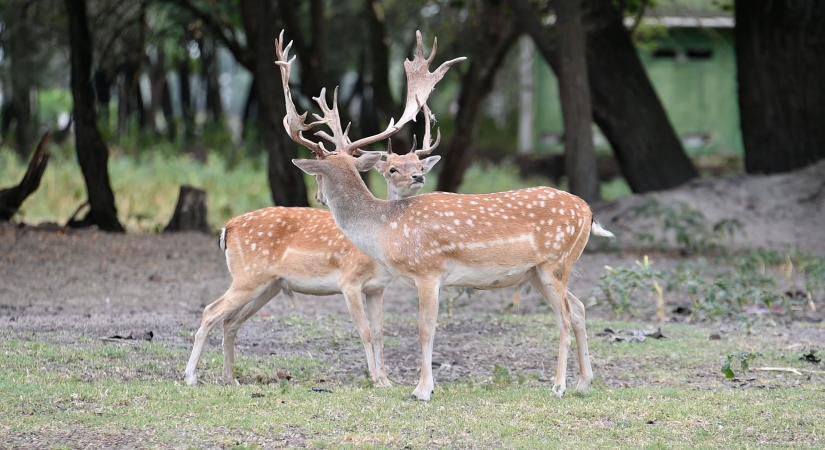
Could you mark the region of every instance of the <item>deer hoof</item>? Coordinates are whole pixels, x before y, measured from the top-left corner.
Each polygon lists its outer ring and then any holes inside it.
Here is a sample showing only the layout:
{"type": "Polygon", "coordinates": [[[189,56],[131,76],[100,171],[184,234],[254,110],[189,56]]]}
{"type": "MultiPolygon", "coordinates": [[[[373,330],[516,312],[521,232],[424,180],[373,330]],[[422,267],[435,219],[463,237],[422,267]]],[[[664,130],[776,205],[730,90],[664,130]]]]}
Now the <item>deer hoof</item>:
{"type": "Polygon", "coordinates": [[[430,401],[433,393],[433,388],[429,386],[423,386],[419,384],[412,394],[412,398],[421,401],[430,401]]]}
{"type": "Polygon", "coordinates": [[[566,389],[565,385],[556,384],[552,386],[552,391],[557,398],[561,398],[564,396],[566,389]]]}
{"type": "Polygon", "coordinates": [[[198,376],[194,373],[190,373],[192,374],[186,374],[185,377],[185,383],[190,386],[193,386],[197,385],[198,381],[198,376]]]}

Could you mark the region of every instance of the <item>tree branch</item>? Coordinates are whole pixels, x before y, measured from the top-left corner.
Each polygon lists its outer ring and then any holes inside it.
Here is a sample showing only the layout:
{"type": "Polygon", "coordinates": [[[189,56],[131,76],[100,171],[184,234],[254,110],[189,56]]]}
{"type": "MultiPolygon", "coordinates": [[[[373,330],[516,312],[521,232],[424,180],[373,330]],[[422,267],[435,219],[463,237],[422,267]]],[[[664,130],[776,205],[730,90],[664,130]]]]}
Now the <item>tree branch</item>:
{"type": "Polygon", "coordinates": [[[192,0],[178,0],[180,1],[164,0],[174,5],[178,5],[187,10],[197,18],[203,21],[206,26],[211,29],[216,38],[231,52],[236,60],[248,70],[252,70],[252,62],[246,47],[241,45],[234,33],[230,31],[232,28],[230,24],[218,17],[196,6],[192,0]]]}

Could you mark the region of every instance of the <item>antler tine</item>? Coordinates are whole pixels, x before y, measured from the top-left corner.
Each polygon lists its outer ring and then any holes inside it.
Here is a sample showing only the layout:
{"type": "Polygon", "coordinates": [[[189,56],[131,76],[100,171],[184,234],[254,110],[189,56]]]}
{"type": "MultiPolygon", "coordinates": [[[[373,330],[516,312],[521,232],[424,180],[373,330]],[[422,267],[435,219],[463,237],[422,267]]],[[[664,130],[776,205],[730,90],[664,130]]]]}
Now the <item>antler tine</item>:
{"type": "Polygon", "coordinates": [[[439,144],[441,139],[440,128],[437,129],[437,134],[435,143],[431,143],[431,118],[434,123],[435,121],[435,115],[430,111],[429,107],[425,104],[422,108],[422,112],[424,113],[425,121],[425,127],[424,136],[422,142],[422,148],[414,151],[417,156],[428,156],[439,144]]]}
{"type": "Polygon", "coordinates": [[[426,105],[427,100],[436,85],[444,76],[450,67],[466,59],[465,57],[456,58],[443,63],[433,72],[429,72],[429,65],[435,56],[436,44],[435,40],[430,57],[425,59],[425,53],[421,31],[416,31],[416,48],[413,60],[405,60],[404,65],[407,78],[407,88],[405,109],[397,122],[391,120],[387,128],[382,132],[376,135],[360,139],[349,146],[354,149],[366,146],[385,139],[396,133],[407,123],[415,118],[421,108],[426,105]]]}
{"type": "Polygon", "coordinates": [[[325,130],[318,131],[314,134],[333,144],[336,150],[352,153],[350,146],[350,141],[347,135],[350,125],[348,124],[346,130],[342,129],[337,100],[338,100],[338,86],[334,90],[332,107],[327,103],[326,94],[326,88],[322,88],[320,95],[313,98],[321,110],[324,115],[312,114],[319,124],[326,124],[332,132],[330,136],[325,130]]]}
{"type": "Polygon", "coordinates": [[[291,139],[297,143],[307,148],[311,151],[319,158],[323,158],[327,156],[331,153],[325,149],[322,143],[317,143],[305,138],[302,133],[318,124],[318,122],[314,122],[310,124],[306,124],[307,111],[299,115],[292,99],[289,83],[291,69],[291,65],[294,61],[295,57],[289,58],[289,52],[292,45],[291,41],[287,44],[286,48],[283,47],[284,37],[284,30],[282,30],[276,40],[276,58],[275,62],[278,66],[280,70],[282,81],[282,86],[284,93],[286,112],[283,122],[284,127],[291,139]]]}

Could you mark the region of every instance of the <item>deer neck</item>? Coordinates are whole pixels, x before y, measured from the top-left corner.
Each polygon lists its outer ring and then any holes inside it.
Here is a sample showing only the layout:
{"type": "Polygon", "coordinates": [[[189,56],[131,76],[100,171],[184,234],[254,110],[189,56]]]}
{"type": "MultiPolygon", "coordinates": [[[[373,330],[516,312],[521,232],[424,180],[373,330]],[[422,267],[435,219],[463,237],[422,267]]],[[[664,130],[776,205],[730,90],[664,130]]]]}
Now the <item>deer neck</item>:
{"type": "Polygon", "coordinates": [[[407,197],[402,194],[397,187],[388,181],[387,185],[388,201],[392,201],[399,200],[406,198],[407,197]]]}
{"type": "Polygon", "coordinates": [[[337,224],[347,238],[351,240],[359,249],[376,260],[383,261],[383,249],[379,237],[383,232],[386,225],[389,209],[389,202],[377,198],[371,193],[355,170],[337,170],[332,173],[324,175],[328,178],[324,184],[324,194],[329,208],[337,224]]]}

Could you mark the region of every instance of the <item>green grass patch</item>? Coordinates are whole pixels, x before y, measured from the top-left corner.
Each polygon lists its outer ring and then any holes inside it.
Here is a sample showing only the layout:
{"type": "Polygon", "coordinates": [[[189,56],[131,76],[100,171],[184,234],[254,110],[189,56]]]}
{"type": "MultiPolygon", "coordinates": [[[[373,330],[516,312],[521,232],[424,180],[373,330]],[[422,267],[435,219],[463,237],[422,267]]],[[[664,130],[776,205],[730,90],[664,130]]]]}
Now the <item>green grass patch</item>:
{"type": "MultiPolygon", "coordinates": [[[[189,349],[171,348],[161,343],[110,344],[89,341],[66,346],[11,339],[0,341],[0,430],[12,446],[25,436],[57,437],[70,446],[78,445],[63,434],[67,428],[96,438],[102,447],[114,436],[133,436],[145,445],[240,447],[302,445],[321,447],[362,446],[395,447],[629,447],[816,446],[825,436],[821,412],[825,407],[825,387],[819,374],[809,378],[781,374],[748,372],[737,376],[755,381],[745,388],[739,381],[727,381],[720,369],[729,353],[758,352],[750,367],[766,366],[813,367],[768,334],[726,334],[719,340],[708,340],[709,330],[690,325],[668,325],[663,329],[666,339],[647,339],[642,343],[614,342],[595,334],[607,327],[617,331],[645,328],[637,322],[592,322],[590,343],[598,378],[590,395],[570,394],[560,401],[551,394],[548,384],[499,364],[491,368],[489,377],[439,384],[432,402],[425,404],[408,399],[413,386],[374,389],[362,384],[320,382],[327,368],[317,360],[302,357],[264,358],[239,356],[236,373],[245,383],[238,387],[218,384],[223,357],[217,351],[205,353],[201,367],[203,384],[192,389],[179,380],[189,349]],[[289,372],[290,379],[275,375],[289,372]]],[[[554,342],[556,333],[549,315],[507,316],[501,322],[521,329],[530,338],[554,342]]]]}

